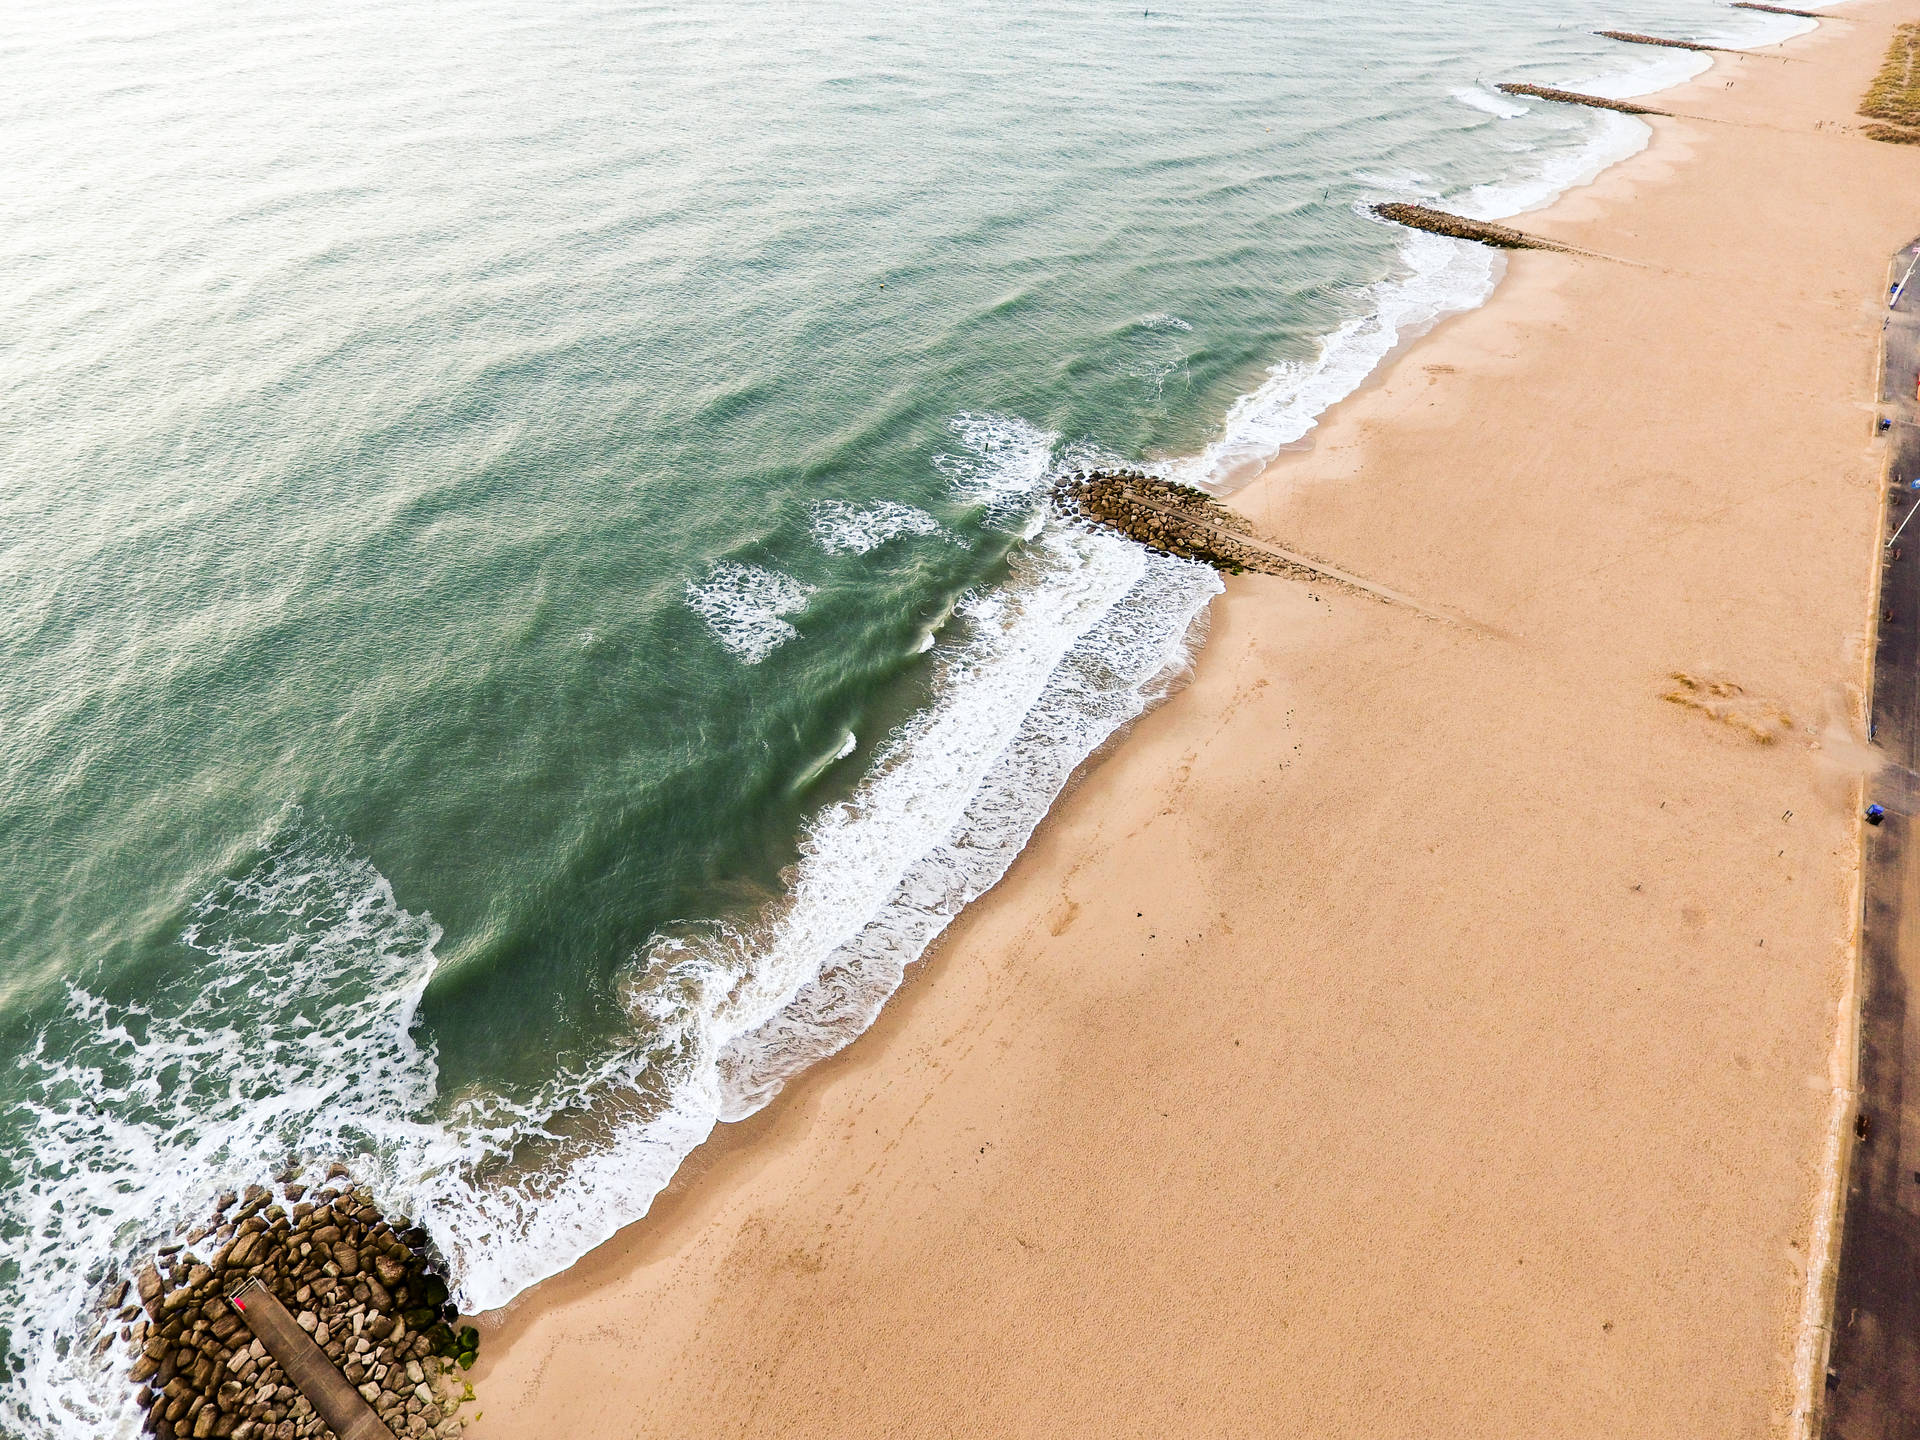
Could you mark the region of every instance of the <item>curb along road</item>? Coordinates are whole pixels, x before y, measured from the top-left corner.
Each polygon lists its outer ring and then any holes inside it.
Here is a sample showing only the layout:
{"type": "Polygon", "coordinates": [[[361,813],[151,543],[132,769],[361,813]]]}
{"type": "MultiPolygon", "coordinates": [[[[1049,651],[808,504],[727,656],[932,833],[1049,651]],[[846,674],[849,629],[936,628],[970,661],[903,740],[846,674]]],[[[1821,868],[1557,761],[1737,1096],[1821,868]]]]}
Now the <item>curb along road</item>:
{"type": "MultiPolygon", "coordinates": [[[[1825,1385],[1825,1434],[1833,1440],[1883,1440],[1920,1435],[1920,1013],[1908,1001],[1920,992],[1920,821],[1912,775],[1920,769],[1920,519],[1881,554],[1880,603],[1870,707],[1875,741],[1888,764],[1869,784],[1867,798],[1885,805],[1885,822],[1865,831],[1862,890],[1858,1073],[1860,1108],[1854,1131],[1825,1385]]],[[[1878,414],[1891,422],[1882,441],[1888,448],[1885,535],[1891,536],[1920,503],[1920,407],[1915,394],[1920,368],[1920,292],[1920,272],[1887,315],[1878,414]]],[[[1902,251],[1891,271],[1895,280],[1908,271],[1920,241],[1902,251]]]]}

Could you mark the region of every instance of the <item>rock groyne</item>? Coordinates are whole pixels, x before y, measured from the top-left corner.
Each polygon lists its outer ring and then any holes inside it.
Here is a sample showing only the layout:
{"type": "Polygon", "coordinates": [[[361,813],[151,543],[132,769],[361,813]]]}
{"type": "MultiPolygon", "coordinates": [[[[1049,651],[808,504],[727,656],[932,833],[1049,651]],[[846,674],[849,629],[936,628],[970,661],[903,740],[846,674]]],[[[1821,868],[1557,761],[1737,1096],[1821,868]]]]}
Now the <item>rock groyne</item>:
{"type": "Polygon", "coordinates": [[[1097,522],[1159,552],[1199,561],[1230,573],[1252,570],[1284,574],[1285,568],[1270,555],[1244,542],[1253,539],[1247,520],[1198,489],[1133,470],[1105,469],[1068,474],[1057,486],[1057,501],[1067,513],[1097,522]]]}
{"type": "Polygon", "coordinates": [[[1137,471],[1109,469],[1071,473],[1056,484],[1056,502],[1065,513],[1118,531],[1158,552],[1182,556],[1237,574],[1248,569],[1302,580],[1330,582],[1450,624],[1460,624],[1490,636],[1504,638],[1504,633],[1451,610],[1435,607],[1306,554],[1280,547],[1259,536],[1247,519],[1197,489],[1137,471]]]}
{"type": "Polygon", "coordinates": [[[1533,236],[1521,231],[1489,222],[1469,219],[1425,206],[1401,202],[1389,202],[1373,205],[1374,213],[1384,219],[1420,230],[1506,249],[1547,251],[1572,254],[1586,253],[1567,245],[1533,236]]]}
{"type": "Polygon", "coordinates": [[[1738,8],[1755,11],[1819,20],[1848,17],[1835,16],[1830,13],[1759,2],[1761,0],[1733,0],[1732,8],[1738,8]]]}
{"type": "Polygon", "coordinates": [[[286,1182],[278,1195],[261,1185],[220,1197],[210,1221],[169,1246],[103,1297],[133,1358],[130,1378],[138,1387],[147,1432],[165,1440],[315,1440],[331,1433],[230,1306],[228,1298],[251,1277],[273,1292],[398,1437],[450,1439],[465,1425],[459,1409],[474,1396],[458,1372],[474,1363],[478,1332],[460,1327],[424,1231],[382,1215],[366,1191],[349,1186],[337,1165],[321,1188],[286,1182]]]}
{"type": "Polygon", "coordinates": [[[1594,32],[1601,37],[1627,43],[1711,53],[1741,53],[1725,47],[1653,36],[1632,32],[1604,30],[1594,32]]]}
{"type": "Polygon", "coordinates": [[[1670,112],[1629,101],[1612,99],[1566,90],[1523,83],[1501,83],[1496,88],[1503,93],[1612,111],[1637,116],[1667,116],[1670,112]]]}

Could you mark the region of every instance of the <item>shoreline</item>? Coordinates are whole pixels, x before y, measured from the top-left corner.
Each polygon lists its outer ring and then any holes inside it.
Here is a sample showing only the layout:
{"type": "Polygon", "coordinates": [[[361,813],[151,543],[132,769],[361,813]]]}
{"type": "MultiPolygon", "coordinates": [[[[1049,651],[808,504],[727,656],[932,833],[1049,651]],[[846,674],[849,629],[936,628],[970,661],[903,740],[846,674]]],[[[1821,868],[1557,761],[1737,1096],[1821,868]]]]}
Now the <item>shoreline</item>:
{"type": "MultiPolygon", "coordinates": [[[[716,1283],[716,1266],[742,1247],[758,1253],[751,1224],[758,1208],[774,1204],[791,1230],[820,1237],[838,1228],[809,1193],[836,1173],[831,1156],[819,1155],[822,1126],[852,1142],[858,1116],[886,1108],[891,1090],[925,1085],[916,1065],[991,1027],[989,1017],[1007,983],[1048,986],[1047,980],[1015,977],[1009,965],[982,980],[982,952],[1021,950],[1024,962],[1037,968],[1046,952],[1045,931],[1056,942],[1074,928],[1082,907],[1058,881],[1071,881],[1082,867],[1072,859],[1090,833],[1098,837],[1120,816],[1139,824],[1133,834],[1152,828],[1157,817],[1140,809],[1133,791],[1144,782],[1177,803],[1197,757],[1187,753],[1204,722],[1219,722],[1223,732],[1236,706],[1222,701],[1219,691],[1233,687],[1232,667],[1237,663],[1262,672],[1240,701],[1249,701],[1270,682],[1283,691],[1297,682],[1284,664],[1263,668],[1251,662],[1284,654],[1329,669],[1341,665],[1340,634],[1360,639],[1369,628],[1396,630],[1396,646],[1457,651],[1458,645],[1439,645],[1368,612],[1364,602],[1279,581],[1235,581],[1213,616],[1213,633],[1186,688],[1132,724],[1127,746],[1105,745],[1071,782],[993,897],[975,902],[916,968],[865,1037],[792,1083],[775,1105],[704,1144],[661,1196],[641,1233],[637,1225],[488,1319],[489,1338],[475,1383],[492,1418],[474,1433],[490,1436],[540,1433],[531,1413],[511,1392],[537,1384],[550,1396],[563,1335],[591,1335],[611,1323],[608,1312],[631,1315],[636,1304],[647,1323],[679,1337],[689,1358],[702,1318],[741,1303],[716,1283]],[[676,1296],[695,1313],[662,1320],[652,1318],[659,1301],[676,1296]],[[966,978],[971,995],[936,994],[960,977],[947,974],[976,961],[966,978]],[[1304,632],[1332,628],[1336,639],[1307,638],[1304,632]],[[787,1183],[798,1175],[813,1180],[813,1185],[787,1183]],[[936,984],[926,975],[937,966],[943,971],[936,984]],[[654,1268],[679,1274],[650,1278],[654,1268]],[[539,1348],[545,1354],[530,1361],[526,1352],[539,1348]]],[[[1357,391],[1322,413],[1305,451],[1284,452],[1253,484],[1235,493],[1229,502],[1247,509],[1284,538],[1326,534],[1320,551],[1390,584],[1405,583],[1418,594],[1459,588],[1458,565],[1430,551],[1398,557],[1379,545],[1366,559],[1340,547],[1345,540],[1364,541],[1375,513],[1350,493],[1349,453],[1367,450],[1371,434],[1405,420],[1415,405],[1407,390],[1446,388],[1449,377],[1466,372],[1468,361],[1493,370],[1504,364],[1527,365],[1523,356],[1502,356],[1487,345],[1489,334],[1535,328],[1541,316],[1554,316],[1567,278],[1553,272],[1567,263],[1559,257],[1525,257],[1513,263],[1491,299],[1476,309],[1447,315],[1424,335],[1395,350],[1357,391]],[[1418,570],[1420,585],[1406,578],[1418,570]]],[[[1632,223],[1621,192],[1667,180],[1707,139],[1699,134],[1669,137],[1697,121],[1657,121],[1653,144],[1546,208],[1529,212],[1529,222],[1572,233],[1612,218],[1632,223]]],[[[1114,998],[1114,979],[1102,970],[1071,977],[1074,1004],[1100,1009],[1114,998]]],[[[942,1208],[940,1188],[923,1168],[904,1177],[892,1172],[892,1185],[936,1212],[942,1208]]],[[[1009,1096],[994,1097],[986,1078],[967,1071],[976,1102],[962,1113],[1004,1120],[1009,1096]]],[[[1023,1049],[1032,1053],[1047,1033],[1074,1032],[1074,1025],[1050,1010],[1042,1023],[1022,1023],[1023,1049]]],[[[1085,1154],[1085,1133],[1050,1126],[1038,1142],[1040,1149],[1085,1154]]],[[[1912,8],[1883,2],[1848,7],[1848,14],[1870,22],[1857,28],[1879,34],[1882,16],[1912,8]]],[[[614,1413],[600,1411],[576,1416],[576,1433],[594,1433],[615,1423],[614,1413]]],[[[1208,877],[1203,866],[1176,884],[1188,910],[1208,877]]],[[[803,1274],[824,1274],[832,1260],[823,1241],[799,1268],[803,1274]]],[[[654,1388],[633,1389],[623,1402],[627,1420],[645,1409],[654,1388]]],[[[745,1411],[717,1402],[706,1418],[715,1426],[729,1425],[745,1411]]],[[[1844,40],[1827,30],[1795,38],[1788,46],[1831,45],[1844,40]]],[[[785,1275],[780,1256],[770,1251],[770,1268],[748,1265],[750,1276],[785,1275]]],[[[640,1362],[638,1372],[672,1364],[672,1346],[640,1362]]],[[[961,1072],[958,1063],[922,1100],[930,1104],[961,1072]]],[[[1662,93],[1677,96],[1703,86],[1697,78],[1662,93]]],[[[1243,855],[1217,862],[1255,874],[1243,855]]],[[[1284,1108],[1291,1098],[1284,1090],[1266,1097],[1275,1108],[1284,1108]]],[[[725,1352],[742,1365],[751,1363],[751,1348],[725,1352]]],[[[1808,77],[1796,74],[1772,80],[1783,90],[1808,77]]],[[[890,1173],[882,1153],[864,1174],[890,1173]]],[[[1389,663],[1393,647],[1375,648],[1371,660],[1389,663]]],[[[1822,1053],[1832,1010],[1822,1010],[1822,1053]]],[[[1072,1191],[1052,1195],[1055,1203],[1073,1203],[1072,1191]]],[[[1055,1106],[1087,1119],[1082,1105],[1055,1106]]],[[[795,1424],[790,1433],[829,1433],[795,1424]]],[[[1201,932],[1217,943],[1223,938],[1204,924],[1201,932]]],[[[787,1314],[789,1330],[807,1317],[787,1314]]],[[[1349,1089],[1349,1100],[1363,1099],[1364,1089],[1349,1089]]],[[[1130,984],[1149,983],[1140,973],[1131,974],[1130,984]]],[[[1837,814],[1825,817],[1829,827],[1841,825],[1837,814]]],[[[1033,1333],[1016,1325],[1008,1335],[1033,1333]]],[[[1234,1431],[1230,1417],[1219,1433],[1234,1431]]],[[[1800,1307],[1797,1286],[1790,1309],[1800,1307]]],[[[1215,1013],[1216,1024],[1234,1017],[1215,1013]]],[[[1109,926],[1106,941],[1119,939],[1109,926]]],[[[699,1383],[684,1375],[681,1385],[699,1383]]]]}
{"type": "MultiPolygon", "coordinates": [[[[1280,444],[1268,459],[1252,467],[1226,460],[1243,442],[1233,434],[1235,416],[1244,406],[1256,409],[1278,367],[1262,371],[1264,378],[1230,404],[1224,418],[1225,432],[1191,455],[1160,457],[1151,461],[1152,469],[1225,498],[1257,482],[1271,465],[1312,448],[1314,435],[1331,414],[1383,379],[1406,350],[1457,317],[1473,313],[1491,300],[1505,277],[1508,251],[1488,246],[1482,250],[1489,267],[1485,291],[1464,306],[1443,302],[1433,317],[1395,325],[1395,339],[1348,391],[1311,416],[1303,434],[1280,444]]],[[[1594,133],[1585,150],[1560,159],[1580,162],[1564,174],[1550,178],[1552,167],[1540,173],[1484,182],[1443,196],[1417,190],[1398,194],[1378,192],[1381,199],[1435,201],[1444,207],[1465,205],[1461,213],[1480,221],[1506,222],[1552,208],[1614,169],[1639,157],[1653,142],[1654,134],[1630,150],[1609,154],[1603,135],[1594,133]],[[1509,206],[1514,192],[1524,194],[1544,188],[1544,197],[1509,206]],[[1487,195],[1503,196],[1494,207],[1484,204],[1487,195]]],[[[1812,32],[1812,28],[1746,48],[1725,48],[1706,56],[1701,52],[1664,51],[1664,56],[1702,55],[1704,68],[1693,76],[1671,81],[1655,77],[1651,60],[1643,72],[1595,75],[1577,83],[1593,87],[1597,97],[1634,101],[1678,92],[1712,74],[1724,57],[1780,58],[1769,53],[1812,32]]],[[[1303,377],[1310,383],[1330,360],[1329,346],[1338,341],[1344,326],[1322,338],[1323,349],[1303,377]]],[[[1378,302],[1410,278],[1390,275],[1369,287],[1378,302]]],[[[1556,102],[1532,97],[1496,96],[1500,99],[1555,106],[1556,102]]],[[[1616,112],[1611,117],[1593,111],[1601,118],[1645,120],[1641,115],[1616,112]]],[[[1775,22],[1789,17],[1775,13],[1775,22]]]]}

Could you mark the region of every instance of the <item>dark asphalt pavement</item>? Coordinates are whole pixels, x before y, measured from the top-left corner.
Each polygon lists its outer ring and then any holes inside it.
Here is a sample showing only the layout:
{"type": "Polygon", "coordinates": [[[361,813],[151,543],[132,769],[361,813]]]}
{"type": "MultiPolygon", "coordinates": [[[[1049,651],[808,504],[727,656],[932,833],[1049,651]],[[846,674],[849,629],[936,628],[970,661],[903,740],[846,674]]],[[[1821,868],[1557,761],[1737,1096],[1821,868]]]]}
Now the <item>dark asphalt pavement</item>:
{"type": "MultiPolygon", "coordinates": [[[[1885,823],[1866,831],[1861,971],[1860,1110],[1849,1174],[1826,1385],[1824,1433],[1833,1440],[1920,1439],[1920,1010],[1908,997],[1920,997],[1920,823],[1914,772],[1920,771],[1920,517],[1883,553],[1882,588],[1871,706],[1875,740],[1891,764],[1868,787],[1868,799],[1886,806],[1885,823]]],[[[1920,476],[1920,403],[1915,402],[1920,366],[1920,276],[1918,269],[1887,321],[1880,415],[1894,422],[1881,441],[1889,450],[1885,534],[1892,535],[1920,502],[1910,483],[1920,476]]],[[[1912,245],[1900,256],[1893,275],[1904,274],[1917,251],[1912,245]]]]}

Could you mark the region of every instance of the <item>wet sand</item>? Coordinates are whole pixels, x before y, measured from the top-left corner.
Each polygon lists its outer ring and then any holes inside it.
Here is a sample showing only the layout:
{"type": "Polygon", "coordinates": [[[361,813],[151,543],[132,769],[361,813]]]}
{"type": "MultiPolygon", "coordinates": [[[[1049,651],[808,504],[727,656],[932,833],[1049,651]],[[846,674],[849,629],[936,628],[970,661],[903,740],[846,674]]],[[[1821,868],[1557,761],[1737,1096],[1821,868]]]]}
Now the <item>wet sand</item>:
{"type": "Polygon", "coordinates": [[[1657,103],[1700,119],[1658,120],[1651,149],[1523,223],[1529,231],[1645,265],[1521,253],[1491,303],[1422,339],[1235,501],[1282,543],[1507,633],[1495,637],[1328,586],[1251,575],[1231,580],[1191,683],[1088,771],[1002,885],[967,914],[863,1039],[697,1155],[649,1217],[487,1323],[476,1440],[661,1436],[1752,1436],[1787,1431],[1854,933],[1856,744],[1880,500],[1871,400],[1886,257],[1920,229],[1920,150],[1861,139],[1853,113],[1896,21],[1920,18],[1920,0],[1865,0],[1775,58],[1732,58],[1657,103]]]}

